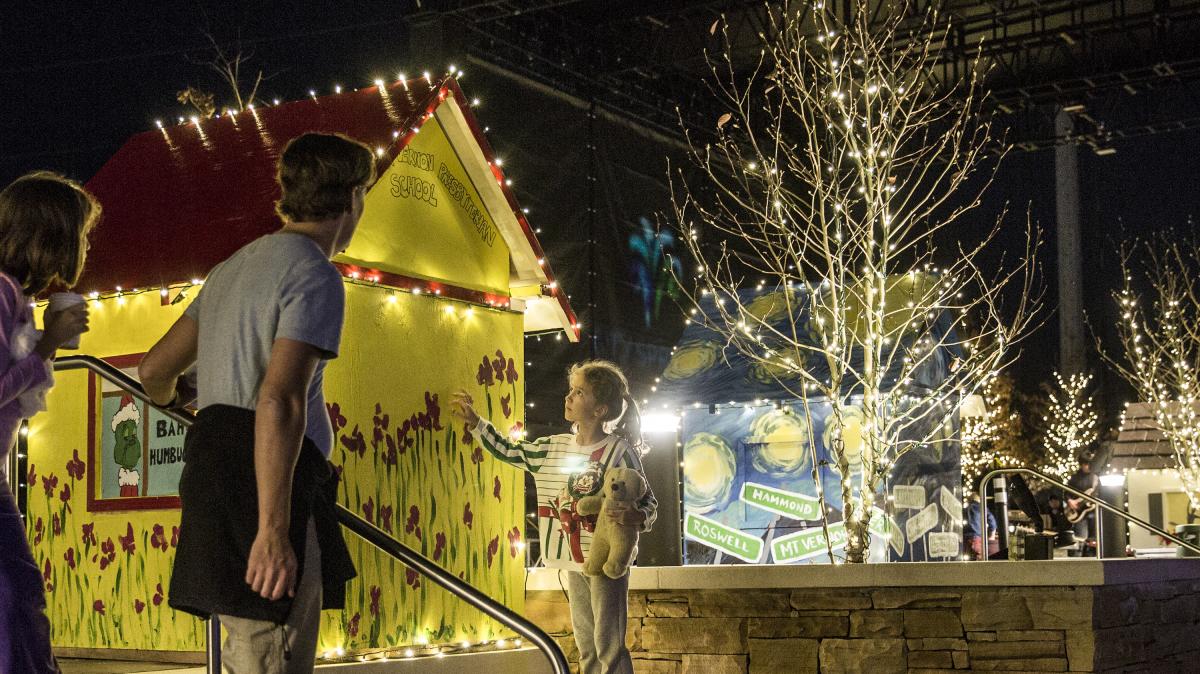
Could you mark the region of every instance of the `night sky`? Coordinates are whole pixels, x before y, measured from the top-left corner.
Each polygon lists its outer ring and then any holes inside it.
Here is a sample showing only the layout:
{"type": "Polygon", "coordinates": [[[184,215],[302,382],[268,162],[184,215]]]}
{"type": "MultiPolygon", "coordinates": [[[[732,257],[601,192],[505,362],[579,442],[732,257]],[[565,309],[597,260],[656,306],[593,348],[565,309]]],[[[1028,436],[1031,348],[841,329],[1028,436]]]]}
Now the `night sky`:
{"type": "MultiPolygon", "coordinates": [[[[248,66],[269,74],[259,93],[264,100],[300,98],[311,88],[328,94],[336,83],[348,87],[367,86],[377,77],[395,77],[397,73],[443,72],[449,63],[435,63],[417,48],[411,50],[400,3],[343,0],[269,4],[196,2],[136,3],[80,2],[5,2],[0,12],[0,184],[32,169],[48,168],[86,181],[130,135],[153,128],[154,120],[191,114],[174,99],[177,91],[191,85],[223,93],[215,73],[193,61],[208,57],[203,28],[223,42],[239,35],[253,57],[248,66]]],[[[1195,230],[1190,219],[1200,213],[1200,132],[1192,130],[1116,142],[1117,154],[1103,158],[1081,149],[1084,292],[1085,308],[1106,333],[1116,320],[1109,294],[1117,280],[1115,243],[1123,236],[1168,228],[1195,230]]],[[[1054,307],[1054,173],[1053,150],[1030,153],[1015,152],[1002,164],[994,188],[974,216],[983,227],[1003,203],[1009,202],[1014,245],[1026,206],[1048,235],[1042,261],[1049,308],[1054,307]]],[[[488,102],[506,94],[504,83],[476,68],[461,82],[467,94],[485,100],[478,113],[499,153],[517,157],[524,150],[513,145],[552,135],[554,120],[540,114],[545,103],[530,95],[489,107],[488,102]]],[[[1026,388],[1048,378],[1057,358],[1057,318],[1050,313],[1045,326],[1027,342],[1017,372],[1026,388]]],[[[518,200],[543,207],[530,215],[534,226],[552,227],[538,212],[552,212],[556,201],[574,198],[527,180],[517,186],[518,200]]],[[[1112,411],[1130,394],[1114,376],[1101,376],[1102,405],[1112,411]]],[[[589,168],[578,148],[564,148],[556,170],[583,176],[589,168]]],[[[572,232],[548,231],[542,236],[551,255],[579,249],[554,245],[572,239],[572,232]]],[[[648,196],[638,208],[649,213],[666,208],[665,192],[660,203],[648,196]]],[[[630,167],[647,175],[662,176],[661,163],[630,167]]],[[[558,269],[581,263],[572,259],[551,259],[558,269]]],[[[658,341],[668,345],[675,337],[664,333],[658,341]]],[[[634,378],[645,380],[655,374],[645,371],[634,378]]],[[[626,283],[624,273],[610,275],[626,283]]]]}

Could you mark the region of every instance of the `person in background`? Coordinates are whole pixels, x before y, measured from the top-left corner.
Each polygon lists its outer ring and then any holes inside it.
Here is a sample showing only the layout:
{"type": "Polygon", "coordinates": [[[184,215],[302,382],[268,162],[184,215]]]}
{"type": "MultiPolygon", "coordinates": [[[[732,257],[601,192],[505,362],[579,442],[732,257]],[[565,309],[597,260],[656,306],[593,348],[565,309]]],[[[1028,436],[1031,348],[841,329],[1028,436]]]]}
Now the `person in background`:
{"type": "Polygon", "coordinates": [[[160,405],[181,404],[181,376],[195,363],[199,413],[185,440],[185,466],[179,486],[182,507],[180,538],[169,590],[170,606],[204,617],[217,613],[228,634],[222,650],[223,668],[230,674],[288,674],[313,671],[322,608],[342,608],[345,582],[356,575],[333,511],[336,483],[329,463],[333,434],[322,394],[324,365],[338,354],[344,314],[344,285],[331,259],[349,245],[363,210],[365,192],[375,179],[373,153],[362,144],[339,135],[307,134],[290,141],[280,157],[278,175],[282,196],[276,208],[284,223],[281,230],[249,243],[211,271],[195,301],[140,363],[139,374],[147,393],[160,405]]]}
{"type": "MultiPolygon", "coordinates": [[[[96,200],[75,182],[50,172],[34,172],[19,178],[0,192],[0,465],[7,465],[7,454],[15,442],[20,422],[43,408],[44,391],[52,384],[51,364],[57,349],[88,329],[87,304],[78,304],[62,311],[46,312],[40,336],[34,327],[30,298],[55,283],[70,287],[78,280],[85,262],[88,235],[102,212],[96,200]]],[[[60,671],[52,653],[41,573],[34,562],[20,514],[4,472],[0,470],[0,672],[35,674],[60,671]]]]}
{"type": "MultiPolygon", "coordinates": [[[[573,433],[558,434],[530,441],[517,441],[506,437],[473,410],[471,397],[464,391],[456,392],[451,399],[452,412],[467,423],[483,446],[499,460],[534,475],[538,500],[538,526],[545,567],[567,570],[567,589],[575,641],[580,653],[580,674],[633,674],[632,659],[625,643],[628,609],[628,573],[615,580],[602,574],[591,578],[581,572],[588,552],[594,523],[576,512],[574,486],[585,482],[598,488],[608,467],[623,466],[644,473],[641,462],[640,415],[623,372],[612,362],[593,360],[573,365],[568,372],[569,391],[564,402],[564,419],[573,424],[573,433]]],[[[609,511],[618,522],[649,532],[656,516],[657,502],[649,490],[634,509],[609,511]]]]}
{"type": "MultiPolygon", "coordinates": [[[[1072,526],[1075,536],[1080,542],[1080,549],[1075,553],[1081,556],[1088,555],[1088,548],[1095,545],[1096,537],[1095,505],[1068,492],[1065,496],[1065,507],[1068,518],[1073,521],[1072,526]]],[[[1068,481],[1069,487],[1090,496],[1098,494],[1100,484],[1098,476],[1091,470],[1095,458],[1094,451],[1084,450],[1077,456],[1078,468],[1068,481]]]]}
{"type": "MultiPolygon", "coordinates": [[[[981,536],[981,513],[983,509],[980,498],[977,492],[972,492],[969,498],[963,530],[968,555],[973,561],[983,557],[983,550],[981,536]]],[[[999,538],[997,520],[989,509],[987,513],[988,535],[988,546],[987,555],[989,556],[999,551],[999,538]]]]}

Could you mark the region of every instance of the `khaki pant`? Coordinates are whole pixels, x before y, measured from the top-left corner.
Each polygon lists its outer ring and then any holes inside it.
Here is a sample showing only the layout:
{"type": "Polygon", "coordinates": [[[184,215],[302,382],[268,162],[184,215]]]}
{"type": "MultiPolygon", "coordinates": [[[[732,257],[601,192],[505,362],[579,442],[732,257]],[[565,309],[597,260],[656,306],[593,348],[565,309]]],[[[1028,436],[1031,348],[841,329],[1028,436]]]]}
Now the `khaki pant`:
{"type": "Polygon", "coordinates": [[[297,585],[292,607],[285,624],[281,625],[272,622],[220,615],[219,618],[227,633],[221,653],[223,671],[227,674],[297,674],[313,672],[320,621],[322,594],[320,550],[314,521],[310,520],[307,532],[303,573],[297,585]]]}

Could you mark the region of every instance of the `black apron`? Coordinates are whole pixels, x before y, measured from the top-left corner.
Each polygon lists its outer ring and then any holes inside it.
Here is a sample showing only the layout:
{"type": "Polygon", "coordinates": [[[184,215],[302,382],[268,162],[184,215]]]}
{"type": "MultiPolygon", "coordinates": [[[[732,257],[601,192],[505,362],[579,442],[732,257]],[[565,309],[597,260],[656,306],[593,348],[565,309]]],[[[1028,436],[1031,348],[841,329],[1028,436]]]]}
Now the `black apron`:
{"type": "MultiPolygon", "coordinates": [[[[182,506],[180,533],[167,601],[172,608],[205,618],[215,613],[284,624],[293,603],[289,596],[271,602],[255,593],[245,581],[249,554],[257,533],[257,491],[253,451],[255,412],[227,405],[213,405],[202,409],[187,434],[184,449],[185,464],[178,484],[182,506]]],[[[329,463],[309,438],[304,438],[293,477],[289,539],[298,560],[297,580],[302,576],[308,519],[314,518],[321,554],[323,609],[341,609],[345,602],[345,583],[357,575],[335,516],[337,481],[329,463]]]]}

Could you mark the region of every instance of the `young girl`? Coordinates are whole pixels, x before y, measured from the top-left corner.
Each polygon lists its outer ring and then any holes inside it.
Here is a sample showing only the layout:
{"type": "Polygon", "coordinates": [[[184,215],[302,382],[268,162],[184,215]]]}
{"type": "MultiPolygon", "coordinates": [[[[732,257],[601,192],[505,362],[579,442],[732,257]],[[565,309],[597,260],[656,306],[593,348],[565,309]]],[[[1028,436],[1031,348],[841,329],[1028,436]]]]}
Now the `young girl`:
{"type": "MultiPolygon", "coordinates": [[[[52,282],[73,286],[82,270],[87,247],[86,236],[100,215],[99,204],[77,184],[53,173],[39,172],[22,176],[0,192],[0,465],[6,465],[8,451],[13,446],[20,421],[39,409],[35,393],[51,384],[50,362],[59,347],[87,329],[87,308],[83,303],[46,316],[40,337],[33,328],[29,297],[46,289],[52,282]]],[[[12,492],[0,470],[0,671],[36,674],[59,671],[51,650],[41,574],[34,562],[12,492]]]]}
{"type": "MultiPolygon", "coordinates": [[[[602,470],[616,466],[629,467],[644,473],[640,459],[640,416],[623,372],[611,362],[595,360],[574,365],[569,372],[569,392],[564,401],[564,418],[574,425],[574,433],[553,435],[528,442],[512,442],[473,411],[471,396],[461,390],[452,396],[453,412],[468,423],[484,447],[500,460],[534,474],[537,489],[539,537],[545,566],[568,571],[568,594],[576,643],[580,653],[581,674],[633,674],[632,663],[626,644],[628,574],[615,580],[603,575],[588,577],[581,572],[591,539],[592,523],[575,513],[573,496],[567,491],[572,478],[590,470],[598,476],[602,470]]],[[[613,519],[648,532],[656,516],[657,501],[649,491],[634,508],[611,512],[613,519]]]]}

